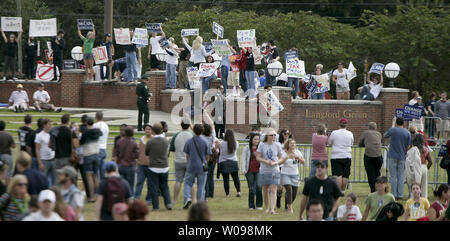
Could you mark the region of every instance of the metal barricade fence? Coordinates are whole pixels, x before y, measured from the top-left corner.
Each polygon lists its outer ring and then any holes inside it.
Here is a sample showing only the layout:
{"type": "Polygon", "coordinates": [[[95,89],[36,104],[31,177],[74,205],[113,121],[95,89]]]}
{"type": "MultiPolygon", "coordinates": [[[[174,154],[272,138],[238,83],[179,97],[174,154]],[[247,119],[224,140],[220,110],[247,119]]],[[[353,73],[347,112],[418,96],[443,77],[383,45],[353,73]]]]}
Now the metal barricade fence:
{"type": "Polygon", "coordinates": [[[443,135],[444,131],[449,129],[450,127],[449,126],[450,118],[444,119],[442,119],[438,117],[424,116],[423,118],[424,132],[430,140],[435,140],[439,141],[439,143],[445,142],[445,139],[443,135]]]}

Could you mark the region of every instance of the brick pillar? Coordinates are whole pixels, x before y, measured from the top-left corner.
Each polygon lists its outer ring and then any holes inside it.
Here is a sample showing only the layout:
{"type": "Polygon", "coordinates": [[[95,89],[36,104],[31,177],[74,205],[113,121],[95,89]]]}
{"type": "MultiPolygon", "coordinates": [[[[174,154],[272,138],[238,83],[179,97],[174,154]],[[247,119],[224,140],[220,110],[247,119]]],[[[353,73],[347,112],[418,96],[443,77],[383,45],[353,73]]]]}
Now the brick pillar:
{"type": "Polygon", "coordinates": [[[151,94],[152,92],[152,97],[150,101],[150,109],[160,111],[161,109],[161,92],[165,87],[166,79],[165,77],[166,71],[147,71],[146,73],[150,78],[150,80],[148,86],[151,94]]]}
{"type": "Polygon", "coordinates": [[[392,125],[392,120],[395,115],[395,108],[403,108],[404,104],[408,104],[408,95],[409,91],[408,89],[394,88],[383,88],[378,99],[383,102],[382,118],[382,122],[379,127],[380,133],[385,133],[392,125]]]}
{"type": "Polygon", "coordinates": [[[82,98],[81,92],[85,71],[78,69],[73,70],[62,70],[61,91],[61,106],[66,107],[82,107],[81,97],[82,98]]]}

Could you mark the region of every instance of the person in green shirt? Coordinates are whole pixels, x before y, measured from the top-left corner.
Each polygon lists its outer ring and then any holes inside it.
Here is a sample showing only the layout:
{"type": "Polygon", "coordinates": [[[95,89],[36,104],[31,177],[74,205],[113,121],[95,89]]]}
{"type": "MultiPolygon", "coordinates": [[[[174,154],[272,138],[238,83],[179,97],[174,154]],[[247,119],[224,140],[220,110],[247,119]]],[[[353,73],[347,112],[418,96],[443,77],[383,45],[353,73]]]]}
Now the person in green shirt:
{"type": "Polygon", "coordinates": [[[395,202],[395,198],[389,191],[388,181],[387,177],[381,176],[376,179],[375,185],[376,191],[368,195],[368,197],[365,202],[366,208],[364,212],[362,221],[367,221],[368,216],[370,221],[375,221],[383,207],[392,202],[395,202]],[[368,215],[370,211],[370,216],[368,215]]]}
{"type": "Polygon", "coordinates": [[[78,27],[78,33],[79,37],[83,40],[83,58],[85,66],[86,80],[94,80],[95,72],[93,67],[94,63],[93,49],[95,40],[95,27],[93,24],[93,30],[88,32],[86,36],[86,39],[81,33],[81,31],[78,27]]]}

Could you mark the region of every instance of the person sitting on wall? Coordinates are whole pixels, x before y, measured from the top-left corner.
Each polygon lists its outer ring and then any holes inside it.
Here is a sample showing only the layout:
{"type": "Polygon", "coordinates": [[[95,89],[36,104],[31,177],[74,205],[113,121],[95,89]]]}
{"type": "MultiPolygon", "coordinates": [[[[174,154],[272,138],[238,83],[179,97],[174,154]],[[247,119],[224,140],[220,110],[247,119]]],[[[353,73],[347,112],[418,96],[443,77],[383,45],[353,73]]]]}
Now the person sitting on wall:
{"type": "Polygon", "coordinates": [[[370,72],[368,78],[369,79],[368,84],[367,84],[362,87],[358,88],[358,93],[359,91],[362,100],[375,100],[379,95],[383,87],[383,73],[381,73],[380,77],[375,75],[370,76],[370,72]]]}
{"type": "Polygon", "coordinates": [[[44,90],[44,84],[42,83],[40,83],[38,87],[38,89],[33,95],[33,103],[36,109],[37,110],[42,113],[43,109],[47,109],[52,110],[56,112],[61,112],[62,110],[62,108],[58,108],[58,110],[53,104],[49,104],[51,99],[47,91],[44,90]]]}
{"type": "Polygon", "coordinates": [[[28,109],[29,99],[26,91],[24,89],[23,91],[23,86],[22,84],[18,84],[17,86],[17,90],[13,91],[9,99],[10,106],[9,109],[13,110],[16,112],[23,112],[28,109]]]}

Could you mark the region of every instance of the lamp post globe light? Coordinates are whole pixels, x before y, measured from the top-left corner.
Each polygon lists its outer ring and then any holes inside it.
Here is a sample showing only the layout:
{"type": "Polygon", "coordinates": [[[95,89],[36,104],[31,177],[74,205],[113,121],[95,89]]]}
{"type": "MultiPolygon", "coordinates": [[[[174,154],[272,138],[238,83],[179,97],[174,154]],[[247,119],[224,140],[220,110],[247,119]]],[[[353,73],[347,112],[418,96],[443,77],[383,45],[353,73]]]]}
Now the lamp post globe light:
{"type": "Polygon", "coordinates": [[[76,62],[77,60],[76,65],[77,70],[79,67],[78,61],[81,61],[83,59],[83,55],[82,48],[81,46],[77,46],[75,47],[71,50],[71,54],[72,60],[73,58],[76,62]]]}
{"type": "Polygon", "coordinates": [[[166,68],[165,63],[167,59],[167,54],[164,52],[157,52],[156,55],[157,60],[161,62],[162,62],[162,69],[165,70],[166,68]]]}
{"type": "Polygon", "coordinates": [[[394,87],[394,82],[393,80],[399,75],[400,69],[399,65],[396,63],[389,63],[385,66],[384,71],[384,72],[387,78],[391,79],[390,80],[389,85],[390,83],[390,87],[394,87]]]}
{"type": "Polygon", "coordinates": [[[267,68],[268,70],[269,75],[271,75],[273,77],[277,77],[281,75],[283,70],[283,68],[282,64],[278,61],[276,61],[276,62],[268,64],[267,68]]]}

